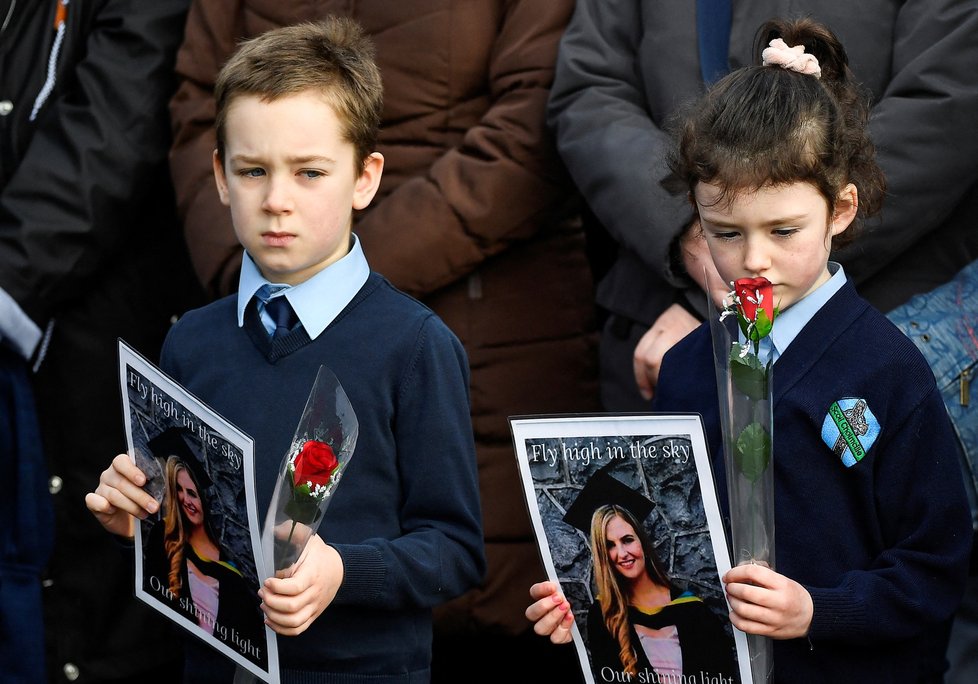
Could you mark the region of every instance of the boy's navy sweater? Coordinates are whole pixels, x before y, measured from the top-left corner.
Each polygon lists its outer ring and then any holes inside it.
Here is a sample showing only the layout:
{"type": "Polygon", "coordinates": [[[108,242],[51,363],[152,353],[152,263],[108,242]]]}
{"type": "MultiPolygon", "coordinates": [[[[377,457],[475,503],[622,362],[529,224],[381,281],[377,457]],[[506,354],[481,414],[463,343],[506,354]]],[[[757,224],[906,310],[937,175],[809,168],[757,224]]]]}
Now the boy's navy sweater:
{"type": "MultiPolygon", "coordinates": [[[[804,585],[814,599],[814,614],[808,638],[774,641],[774,680],[783,684],[834,682],[884,683],[941,682],[950,619],[962,596],[967,575],[971,533],[968,508],[950,424],[930,368],[912,343],[847,283],[809,322],[773,366],[773,384],[776,570],[804,585]],[[847,469],[821,437],[822,425],[832,402],[845,398],[865,398],[882,431],[863,459],[847,469]]],[[[654,409],[698,413],[703,415],[723,509],[727,511],[725,476],[710,328],[707,322],[674,347],[664,358],[654,409]]]]}
{"type": "MultiPolygon", "coordinates": [[[[334,601],[303,635],[277,638],[283,682],[399,682],[423,682],[429,679],[432,607],[473,587],[481,580],[485,569],[475,454],[469,412],[467,358],[457,338],[431,310],[394,288],[378,274],[372,274],[356,296],[316,340],[311,341],[302,326],[272,344],[249,303],[244,328],[238,328],[234,295],[188,313],[169,332],[161,356],[162,369],[255,440],[256,489],[260,516],[264,517],[279,469],[321,363],[333,371],[349,397],[360,425],[355,451],[318,532],[343,558],[345,577],[334,601]]],[[[188,663],[188,673],[205,672],[205,663],[188,663]]]]}

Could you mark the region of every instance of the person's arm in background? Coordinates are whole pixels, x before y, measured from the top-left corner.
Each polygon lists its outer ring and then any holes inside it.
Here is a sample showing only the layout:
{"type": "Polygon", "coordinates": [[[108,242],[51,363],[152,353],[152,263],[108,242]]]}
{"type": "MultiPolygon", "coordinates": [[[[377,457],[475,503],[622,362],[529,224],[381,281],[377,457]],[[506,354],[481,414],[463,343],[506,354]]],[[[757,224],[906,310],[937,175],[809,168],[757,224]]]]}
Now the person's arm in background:
{"type": "Polygon", "coordinates": [[[672,194],[659,184],[668,174],[667,158],[673,146],[671,136],[652,120],[637,63],[643,25],[637,0],[578,0],[572,19],[561,41],[556,74],[547,117],[555,132],[558,149],[574,180],[593,212],[617,243],[628,248],[668,280],[670,242],[692,221],[692,206],[684,196],[672,194]]]}
{"type": "Polygon", "coordinates": [[[878,160],[887,177],[888,191],[878,223],[870,223],[853,248],[837,254],[857,283],[881,270],[920,239],[940,226],[978,181],[978,136],[975,129],[978,116],[978,4],[943,0],[910,0],[901,7],[896,23],[892,49],[892,78],[871,112],[869,128],[877,149],[878,160]]]}
{"type": "MultiPolygon", "coordinates": [[[[638,389],[647,400],[653,398],[663,357],[670,348],[697,327],[702,322],[682,305],[674,303],[663,312],[637,343],[633,356],[633,368],[638,389]]],[[[707,295],[707,307],[712,306],[718,310],[722,308],[724,299],[732,285],[724,283],[715,267],[697,218],[692,223],[679,238],[677,246],[683,269],[690,280],[707,295]]]]}
{"type": "Polygon", "coordinates": [[[407,180],[362,215],[354,225],[372,268],[412,295],[421,296],[468,275],[486,259],[531,236],[549,223],[545,219],[566,205],[570,190],[546,127],[545,110],[553,78],[558,43],[573,9],[569,0],[530,1],[520,0],[506,4],[492,52],[487,81],[489,105],[479,122],[466,132],[459,146],[445,151],[424,174],[407,180]]]}
{"type": "MultiPolygon", "coordinates": [[[[558,148],[574,180],[594,214],[616,243],[630,250],[667,283],[685,289],[693,286],[670,270],[670,251],[678,235],[691,224],[692,206],[684,196],[671,193],[659,183],[668,175],[667,159],[673,146],[671,135],[652,118],[638,63],[643,35],[643,20],[639,0],[578,0],[573,18],[562,40],[548,117],[557,137],[558,148]]],[[[651,397],[663,352],[700,323],[698,319],[677,303],[665,309],[636,347],[633,362],[636,382],[643,395],[651,397]]]]}
{"type": "MultiPolygon", "coordinates": [[[[62,51],[80,50],[86,53],[70,74],[58,73],[53,92],[39,109],[34,122],[27,121],[35,94],[9,115],[20,126],[35,127],[21,161],[0,190],[0,326],[0,338],[27,359],[36,352],[42,331],[61,306],[75,297],[118,256],[120,246],[142,227],[139,217],[140,198],[159,190],[146,184],[152,169],[165,162],[170,140],[165,101],[169,96],[173,60],[181,35],[188,0],[158,0],[134,6],[121,0],[102,3],[95,30],[85,37],[75,35],[85,23],[80,13],[91,11],[86,5],[68,5],[62,51]]],[[[47,63],[47,53],[36,58],[47,63]]]]}

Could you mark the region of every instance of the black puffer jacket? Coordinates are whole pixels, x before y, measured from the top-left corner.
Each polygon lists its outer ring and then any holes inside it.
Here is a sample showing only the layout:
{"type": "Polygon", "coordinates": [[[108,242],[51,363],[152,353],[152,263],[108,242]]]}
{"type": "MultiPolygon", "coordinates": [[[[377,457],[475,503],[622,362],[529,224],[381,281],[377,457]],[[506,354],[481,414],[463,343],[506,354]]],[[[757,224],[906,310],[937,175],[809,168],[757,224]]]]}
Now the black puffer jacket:
{"type": "MultiPolygon", "coordinates": [[[[33,386],[55,510],[55,546],[44,588],[49,675],[57,681],[94,682],[159,671],[159,666],[180,656],[168,625],[133,599],[132,560],[85,509],[84,494],[96,487],[100,472],[126,447],[118,381],[117,338],[122,337],[153,359],[172,316],[196,300],[196,287],[176,223],[166,161],[169,137],[166,103],[171,93],[173,61],[182,35],[187,0],[70,0],[0,0],[0,312],[0,340],[31,358],[33,386]],[[12,326],[20,310],[45,335],[41,344],[18,344],[12,326]]],[[[158,681],[149,673],[142,681],[158,681]]]]}

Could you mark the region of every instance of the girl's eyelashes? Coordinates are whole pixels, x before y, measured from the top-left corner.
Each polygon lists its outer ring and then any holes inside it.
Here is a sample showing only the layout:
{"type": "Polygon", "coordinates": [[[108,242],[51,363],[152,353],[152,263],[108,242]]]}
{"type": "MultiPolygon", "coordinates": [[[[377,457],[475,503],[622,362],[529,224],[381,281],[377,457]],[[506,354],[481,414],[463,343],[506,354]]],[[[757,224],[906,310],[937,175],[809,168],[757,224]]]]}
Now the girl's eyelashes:
{"type": "Polygon", "coordinates": [[[246,177],[260,177],[266,174],[263,168],[255,167],[253,168],[245,168],[241,169],[237,172],[239,176],[246,177]]]}
{"type": "Polygon", "coordinates": [[[309,179],[313,179],[318,178],[325,175],[323,172],[315,169],[303,169],[299,171],[299,175],[301,175],[309,179]]]}
{"type": "MultiPolygon", "coordinates": [[[[740,237],[741,233],[738,231],[718,231],[717,230],[706,233],[711,237],[718,240],[732,240],[740,237]]],[[[771,234],[777,237],[786,238],[795,234],[799,229],[795,227],[786,227],[784,228],[776,228],[771,230],[771,234]]]]}

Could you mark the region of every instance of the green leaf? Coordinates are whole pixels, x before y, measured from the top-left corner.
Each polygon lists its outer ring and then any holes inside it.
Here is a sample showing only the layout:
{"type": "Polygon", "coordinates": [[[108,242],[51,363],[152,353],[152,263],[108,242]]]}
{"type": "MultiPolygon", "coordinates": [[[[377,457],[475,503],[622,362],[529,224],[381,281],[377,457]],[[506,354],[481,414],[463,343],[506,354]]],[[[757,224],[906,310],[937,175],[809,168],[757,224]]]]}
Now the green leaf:
{"type": "Polygon", "coordinates": [[[736,442],[736,459],[737,465],[743,475],[752,483],[757,481],[762,475],[770,463],[770,458],[772,443],[770,435],[759,423],[754,422],[748,425],[739,435],[736,442]]]}
{"type": "Polygon", "coordinates": [[[758,340],[763,338],[769,335],[773,327],[773,322],[768,316],[765,310],[761,308],[758,308],[756,315],[754,330],[756,335],[755,339],[758,340]]]}
{"type": "Polygon", "coordinates": [[[312,524],[317,520],[320,514],[319,500],[311,495],[307,485],[301,485],[294,488],[292,496],[286,504],[283,509],[287,516],[293,520],[299,522],[306,524],[312,524]]]}
{"type": "Polygon", "coordinates": [[[732,345],[730,357],[730,367],[731,377],[735,386],[741,393],[754,400],[761,400],[768,397],[768,391],[767,372],[765,367],[761,365],[756,355],[750,352],[742,359],[739,354],[740,345],[732,345]]]}
{"type": "Polygon", "coordinates": [[[751,328],[751,323],[743,314],[739,306],[736,311],[737,320],[741,331],[745,337],[749,337],[749,331],[751,328]]]}

